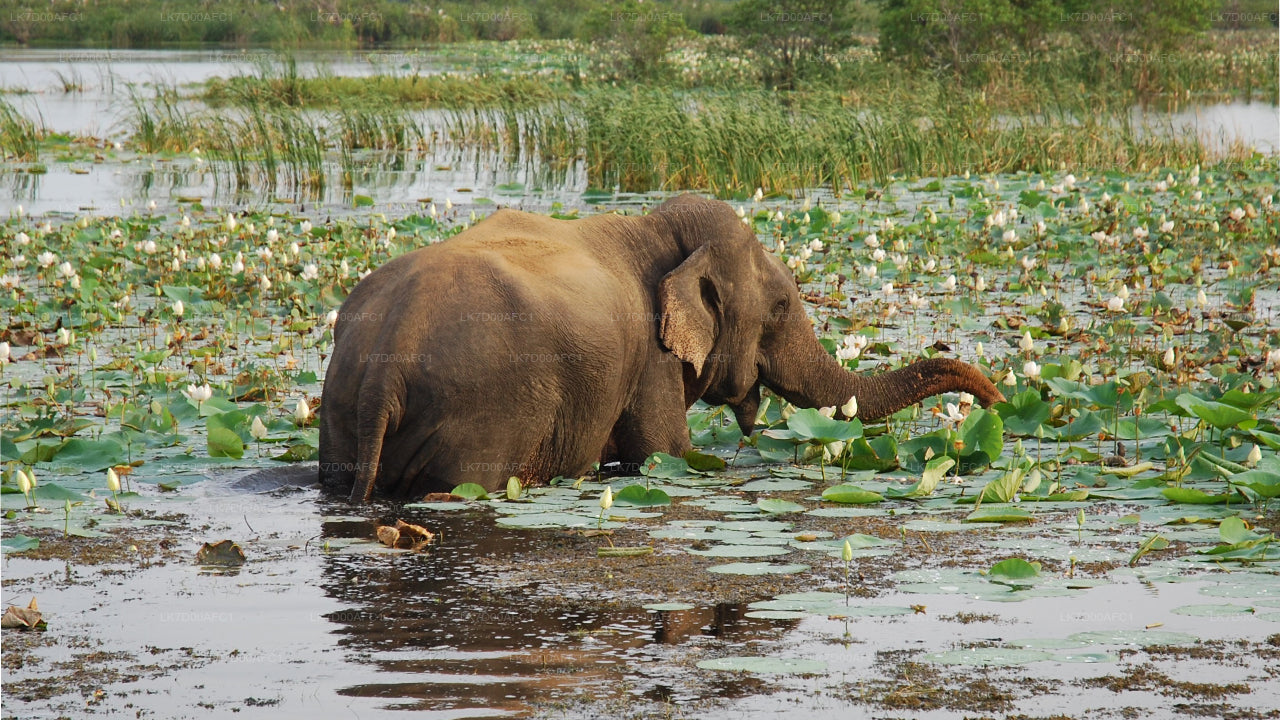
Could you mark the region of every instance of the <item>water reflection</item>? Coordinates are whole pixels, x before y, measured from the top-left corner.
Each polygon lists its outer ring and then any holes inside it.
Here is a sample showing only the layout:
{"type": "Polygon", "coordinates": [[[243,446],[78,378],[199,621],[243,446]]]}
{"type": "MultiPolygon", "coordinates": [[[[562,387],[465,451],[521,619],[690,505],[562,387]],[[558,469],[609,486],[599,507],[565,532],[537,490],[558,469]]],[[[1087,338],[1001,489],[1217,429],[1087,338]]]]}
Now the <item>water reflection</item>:
{"type": "MultiPolygon", "coordinates": [[[[545,532],[507,530],[497,527],[486,514],[464,511],[403,519],[425,523],[444,538],[425,555],[333,554],[324,557],[323,591],[349,609],[326,615],[351,660],[376,667],[378,680],[337,689],[341,696],[381,699],[383,708],[429,711],[441,717],[486,717],[527,712],[534,707],[599,693],[625,680],[635,694],[656,702],[695,699],[682,696],[669,661],[709,638],[734,644],[776,635],[796,623],[745,618],[745,604],[720,604],[686,610],[651,612],[635,607],[619,607],[616,600],[573,595],[547,596],[536,586],[515,587],[500,581],[492,567],[542,554],[555,539],[545,532]],[[663,672],[646,678],[644,668],[661,659],[663,672]]],[[[323,537],[329,540],[371,537],[375,525],[364,521],[336,520],[323,524],[323,537]]],[[[718,697],[733,697],[744,691],[734,682],[702,689],[718,697]]]]}

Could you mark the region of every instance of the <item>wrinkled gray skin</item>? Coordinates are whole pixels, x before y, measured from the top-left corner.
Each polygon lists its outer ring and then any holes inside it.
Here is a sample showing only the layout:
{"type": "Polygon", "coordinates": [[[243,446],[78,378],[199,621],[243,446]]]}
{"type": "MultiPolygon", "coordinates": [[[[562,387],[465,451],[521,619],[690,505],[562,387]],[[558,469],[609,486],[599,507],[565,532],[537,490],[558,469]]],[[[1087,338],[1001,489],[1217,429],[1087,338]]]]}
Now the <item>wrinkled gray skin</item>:
{"type": "Polygon", "coordinates": [[[745,435],[752,433],[763,385],[800,407],[840,406],[856,395],[859,419],[875,420],[942,391],[968,391],[985,406],[1003,397],[976,368],[955,360],[935,358],[867,378],[847,372],[819,345],[791,274],[723,202],[682,195],[643,217],[599,216],[570,222],[505,209],[450,240],[397,257],[361,280],[341,308],[321,402],[320,481],[365,502],[375,488],[389,496],[413,498],[471,481],[496,491],[514,474],[527,484],[583,474],[597,461],[619,461],[631,469],[659,450],[677,456],[691,449],[685,411],[698,399],[731,407],[745,435]]]}

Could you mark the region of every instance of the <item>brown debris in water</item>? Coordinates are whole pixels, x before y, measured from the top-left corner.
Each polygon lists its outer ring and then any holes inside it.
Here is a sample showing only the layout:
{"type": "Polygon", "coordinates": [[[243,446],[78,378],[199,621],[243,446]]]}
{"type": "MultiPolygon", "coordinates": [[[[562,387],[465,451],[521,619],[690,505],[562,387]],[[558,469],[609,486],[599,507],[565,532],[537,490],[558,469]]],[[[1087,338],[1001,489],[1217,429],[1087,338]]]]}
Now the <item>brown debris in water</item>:
{"type": "Polygon", "coordinates": [[[383,525],[376,528],[377,539],[383,544],[391,548],[404,548],[416,552],[421,551],[434,540],[435,534],[421,526],[398,520],[394,526],[383,525]]]}

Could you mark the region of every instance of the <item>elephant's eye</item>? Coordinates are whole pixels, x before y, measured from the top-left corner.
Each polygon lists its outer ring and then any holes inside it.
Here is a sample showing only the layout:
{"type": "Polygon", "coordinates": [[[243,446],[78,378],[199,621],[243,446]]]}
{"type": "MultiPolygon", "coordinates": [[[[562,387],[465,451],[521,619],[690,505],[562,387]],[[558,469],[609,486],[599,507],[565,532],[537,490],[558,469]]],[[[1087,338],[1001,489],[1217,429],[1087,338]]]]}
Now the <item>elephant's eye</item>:
{"type": "Polygon", "coordinates": [[[784,319],[788,309],[788,300],[784,298],[776,303],[771,314],[771,319],[775,321],[780,321],[784,319]]]}

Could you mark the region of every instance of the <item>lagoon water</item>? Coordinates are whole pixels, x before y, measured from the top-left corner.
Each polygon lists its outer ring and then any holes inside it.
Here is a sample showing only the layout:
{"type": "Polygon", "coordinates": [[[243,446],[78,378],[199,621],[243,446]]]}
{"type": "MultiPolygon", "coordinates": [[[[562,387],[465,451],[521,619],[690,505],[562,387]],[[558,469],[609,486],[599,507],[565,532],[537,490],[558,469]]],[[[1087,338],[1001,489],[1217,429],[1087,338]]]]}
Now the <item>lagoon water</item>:
{"type": "MultiPolygon", "coordinates": [[[[356,159],[357,172],[349,189],[342,186],[337,158],[326,163],[326,188],[316,194],[285,186],[237,193],[226,169],[185,156],[162,160],[121,151],[102,162],[81,160],[65,162],[44,158],[42,174],[24,172],[22,167],[0,168],[0,206],[20,205],[32,213],[115,213],[154,203],[163,212],[196,198],[208,205],[261,208],[277,201],[323,208],[334,213],[350,212],[354,195],[367,195],[382,205],[416,207],[422,200],[466,206],[472,198],[487,197],[505,205],[543,211],[556,202],[579,207],[589,186],[585,168],[577,161],[558,171],[543,167],[532,158],[438,144],[427,152],[402,154],[368,153],[356,159]],[[517,188],[510,197],[500,198],[501,186],[517,188]]],[[[100,139],[103,148],[126,139],[131,92],[148,98],[156,87],[177,87],[189,91],[210,78],[254,74],[260,67],[281,67],[288,57],[270,50],[89,50],[13,49],[0,51],[0,87],[6,92],[5,100],[53,132],[100,139]]],[[[1170,111],[1135,107],[1130,115],[1140,132],[1195,132],[1213,152],[1221,152],[1236,142],[1268,155],[1280,151],[1280,106],[1244,100],[1179,107],[1170,111]]],[[[449,51],[416,52],[312,52],[293,55],[299,75],[365,76],[375,74],[416,75],[466,71],[474,63],[449,51]]],[[[423,110],[414,117],[426,130],[444,130],[443,114],[423,110]]],[[[626,203],[630,198],[614,193],[609,202],[626,203]]]]}

